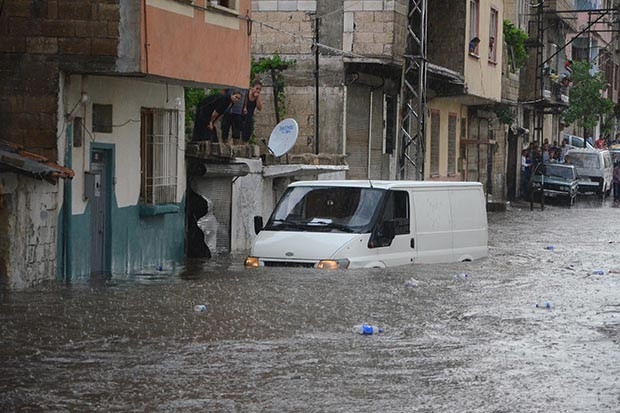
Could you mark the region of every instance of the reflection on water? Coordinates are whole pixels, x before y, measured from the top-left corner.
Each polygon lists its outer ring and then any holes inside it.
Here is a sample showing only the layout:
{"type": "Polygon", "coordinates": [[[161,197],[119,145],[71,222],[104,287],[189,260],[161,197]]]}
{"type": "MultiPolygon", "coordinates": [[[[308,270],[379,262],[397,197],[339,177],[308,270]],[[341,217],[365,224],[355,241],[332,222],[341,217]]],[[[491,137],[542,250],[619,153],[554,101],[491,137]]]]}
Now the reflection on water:
{"type": "Polygon", "coordinates": [[[305,269],[243,269],[243,256],[219,257],[213,261],[191,260],[183,269],[165,269],[137,275],[118,275],[96,282],[78,280],[69,285],[49,285],[22,292],[3,293],[0,309],[0,405],[2,411],[87,411],[330,412],[426,412],[555,411],[614,412],[618,410],[620,359],[620,210],[606,207],[569,209],[551,205],[542,212],[524,207],[490,215],[490,258],[470,263],[407,266],[398,268],[324,272],[305,269]],[[382,335],[364,336],[353,333],[351,328],[364,321],[385,327],[382,335]],[[552,310],[537,309],[535,304],[549,300],[552,310]],[[193,312],[195,304],[206,304],[207,313],[193,312]],[[605,269],[605,275],[593,275],[594,269],[605,269]],[[404,284],[412,278],[417,281],[413,286],[404,284]]]}

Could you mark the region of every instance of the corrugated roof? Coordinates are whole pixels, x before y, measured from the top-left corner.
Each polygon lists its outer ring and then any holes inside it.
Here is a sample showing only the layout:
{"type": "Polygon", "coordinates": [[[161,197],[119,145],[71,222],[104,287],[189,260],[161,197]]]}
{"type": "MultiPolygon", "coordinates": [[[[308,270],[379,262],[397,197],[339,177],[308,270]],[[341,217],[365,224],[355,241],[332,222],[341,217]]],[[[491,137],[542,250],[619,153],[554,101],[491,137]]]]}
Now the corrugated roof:
{"type": "Polygon", "coordinates": [[[0,139],[0,172],[5,171],[12,171],[28,175],[38,179],[44,179],[55,184],[59,178],[68,179],[72,179],[74,175],[74,171],[51,161],[44,157],[31,152],[25,151],[22,146],[6,141],[0,139]]]}

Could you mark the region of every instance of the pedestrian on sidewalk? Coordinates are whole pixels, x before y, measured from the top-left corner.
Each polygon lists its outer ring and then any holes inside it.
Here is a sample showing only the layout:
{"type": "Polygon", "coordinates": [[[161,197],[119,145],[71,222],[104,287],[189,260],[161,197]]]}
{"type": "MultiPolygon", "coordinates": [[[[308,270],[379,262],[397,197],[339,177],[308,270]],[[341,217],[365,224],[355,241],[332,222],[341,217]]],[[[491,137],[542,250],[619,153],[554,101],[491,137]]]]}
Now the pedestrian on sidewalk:
{"type": "Polygon", "coordinates": [[[614,202],[614,206],[620,206],[620,161],[616,161],[613,171],[613,178],[612,183],[614,202]]]}

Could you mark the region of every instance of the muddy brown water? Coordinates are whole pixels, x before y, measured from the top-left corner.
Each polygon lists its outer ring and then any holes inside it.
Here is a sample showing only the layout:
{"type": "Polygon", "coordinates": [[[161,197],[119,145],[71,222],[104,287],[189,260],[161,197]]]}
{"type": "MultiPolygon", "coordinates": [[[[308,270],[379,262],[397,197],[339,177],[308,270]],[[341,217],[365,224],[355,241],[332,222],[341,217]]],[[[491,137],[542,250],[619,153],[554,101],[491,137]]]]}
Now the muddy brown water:
{"type": "Polygon", "coordinates": [[[544,212],[521,203],[502,213],[489,213],[489,258],[469,263],[420,265],[383,269],[325,272],[306,269],[243,269],[241,255],[189,262],[185,268],[135,275],[116,275],[105,281],[75,280],[71,285],[46,285],[23,291],[5,292],[0,303],[0,411],[55,411],[124,412],[128,411],[205,412],[620,412],[620,208],[611,208],[609,201],[586,200],[571,209],[550,203],[544,212]],[[352,332],[352,327],[364,321],[385,327],[384,334],[364,337],[352,332]],[[194,304],[207,304],[206,313],[194,313],[194,304]],[[535,308],[546,301],[551,302],[551,310],[535,308]],[[418,284],[410,289],[405,284],[412,276],[418,284]],[[605,275],[592,274],[601,268],[605,275]]]}

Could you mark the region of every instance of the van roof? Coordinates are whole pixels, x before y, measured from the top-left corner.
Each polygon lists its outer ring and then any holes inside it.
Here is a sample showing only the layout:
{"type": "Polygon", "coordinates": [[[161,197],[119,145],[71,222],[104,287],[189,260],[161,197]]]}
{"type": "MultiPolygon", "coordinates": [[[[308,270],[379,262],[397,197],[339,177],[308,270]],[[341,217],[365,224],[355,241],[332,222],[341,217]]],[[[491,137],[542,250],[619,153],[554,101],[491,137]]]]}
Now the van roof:
{"type": "Polygon", "coordinates": [[[594,148],[573,148],[575,149],[570,149],[567,153],[567,154],[576,153],[604,153],[609,151],[605,149],[600,150],[594,148]]]}
{"type": "Polygon", "coordinates": [[[345,187],[374,188],[384,189],[401,188],[463,188],[472,187],[481,188],[482,184],[478,182],[444,181],[412,181],[364,180],[314,180],[312,181],[298,181],[290,184],[289,186],[332,186],[345,187]]]}

